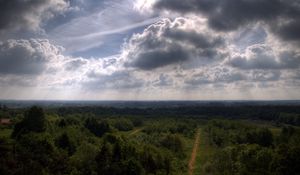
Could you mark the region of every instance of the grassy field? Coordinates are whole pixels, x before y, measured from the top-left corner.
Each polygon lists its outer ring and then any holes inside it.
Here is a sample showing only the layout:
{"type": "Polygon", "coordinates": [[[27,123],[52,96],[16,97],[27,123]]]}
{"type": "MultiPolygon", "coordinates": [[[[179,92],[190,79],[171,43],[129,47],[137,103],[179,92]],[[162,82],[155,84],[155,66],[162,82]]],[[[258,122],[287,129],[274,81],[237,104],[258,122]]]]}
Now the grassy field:
{"type": "Polygon", "coordinates": [[[209,158],[209,157],[213,155],[213,154],[216,150],[217,149],[209,145],[208,139],[202,128],[200,128],[200,140],[197,157],[196,158],[196,162],[195,166],[194,175],[200,175],[204,173],[202,173],[206,162],[209,158]]]}
{"type": "MultiPolygon", "coordinates": [[[[189,163],[189,162],[191,158],[191,153],[192,155],[195,140],[194,136],[193,138],[185,138],[185,146],[186,144],[185,148],[185,152],[187,156],[185,161],[186,163],[187,168],[189,163]]],[[[185,173],[188,175],[188,171],[185,173]]]]}

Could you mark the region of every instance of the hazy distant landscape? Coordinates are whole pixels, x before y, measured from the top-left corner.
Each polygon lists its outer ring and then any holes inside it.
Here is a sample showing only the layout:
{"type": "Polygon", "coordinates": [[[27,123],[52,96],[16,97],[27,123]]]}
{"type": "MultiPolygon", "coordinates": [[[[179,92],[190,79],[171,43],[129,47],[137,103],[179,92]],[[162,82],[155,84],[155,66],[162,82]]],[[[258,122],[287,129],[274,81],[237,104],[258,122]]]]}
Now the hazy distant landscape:
{"type": "Polygon", "coordinates": [[[66,101],[60,100],[0,100],[0,104],[5,105],[12,108],[20,108],[33,106],[35,105],[47,107],[73,107],[96,106],[104,107],[131,108],[151,108],[174,107],[183,107],[206,106],[213,106],[211,105],[220,106],[274,106],[278,105],[289,106],[287,105],[296,106],[300,106],[300,100],[241,100],[216,100],[212,101],[212,100],[203,101],[197,100],[199,101],[193,100],[186,101],[180,100],[174,100],[164,101],[160,100],[154,101],[122,101],[113,100],[99,101],[79,101],[64,100],[66,101]]]}

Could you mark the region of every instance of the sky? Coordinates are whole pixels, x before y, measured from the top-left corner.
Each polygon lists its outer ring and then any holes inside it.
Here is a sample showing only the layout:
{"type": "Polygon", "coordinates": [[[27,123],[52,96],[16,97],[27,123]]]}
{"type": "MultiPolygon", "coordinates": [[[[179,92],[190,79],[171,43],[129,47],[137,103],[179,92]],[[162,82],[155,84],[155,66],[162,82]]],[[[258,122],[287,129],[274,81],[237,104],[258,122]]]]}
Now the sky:
{"type": "Polygon", "coordinates": [[[0,99],[49,100],[291,100],[300,99],[300,0],[114,0],[0,0],[0,99]]]}

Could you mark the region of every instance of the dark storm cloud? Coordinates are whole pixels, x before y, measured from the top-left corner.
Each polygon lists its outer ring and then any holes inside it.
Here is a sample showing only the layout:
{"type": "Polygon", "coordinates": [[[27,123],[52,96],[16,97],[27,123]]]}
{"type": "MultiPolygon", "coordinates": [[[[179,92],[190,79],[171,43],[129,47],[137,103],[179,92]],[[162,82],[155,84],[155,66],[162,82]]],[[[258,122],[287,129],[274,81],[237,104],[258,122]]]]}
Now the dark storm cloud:
{"type": "Polygon", "coordinates": [[[224,39],[218,36],[216,36],[202,29],[196,29],[192,27],[187,23],[192,23],[197,21],[182,18],[178,18],[173,21],[165,19],[154,24],[145,29],[143,33],[134,35],[125,46],[125,50],[127,61],[124,66],[131,67],[135,67],[144,70],[150,70],[174,64],[178,64],[186,62],[189,60],[195,59],[201,62],[201,61],[212,62],[216,60],[216,57],[221,57],[218,49],[223,47],[225,43],[224,39]]]}
{"type": "Polygon", "coordinates": [[[272,23],[271,30],[278,35],[283,39],[287,41],[300,41],[300,15],[299,17],[298,15],[297,20],[293,19],[290,21],[288,20],[284,22],[277,22],[273,24],[272,23]]]}
{"type": "Polygon", "coordinates": [[[136,57],[134,61],[126,65],[139,68],[145,70],[149,70],[168,65],[175,63],[179,63],[187,60],[189,57],[188,53],[184,50],[181,50],[183,49],[179,47],[177,49],[173,48],[171,48],[168,50],[163,50],[147,51],[140,53],[139,53],[138,57],[136,57]]]}
{"type": "Polygon", "coordinates": [[[209,25],[215,30],[224,31],[231,31],[251,23],[262,22],[268,24],[273,32],[277,33],[282,39],[289,40],[300,41],[300,36],[299,32],[300,24],[300,0],[184,0],[186,1],[178,0],[158,0],[154,7],[158,9],[164,9],[174,11],[181,13],[199,13],[207,17],[209,25]]]}
{"type": "Polygon", "coordinates": [[[223,38],[219,37],[215,38],[210,38],[205,34],[189,31],[179,30],[175,28],[173,29],[167,29],[163,35],[164,37],[169,38],[170,38],[175,41],[186,42],[193,45],[197,48],[203,48],[201,49],[212,48],[221,46],[226,43],[225,42],[223,38]]]}
{"type": "Polygon", "coordinates": [[[55,14],[64,11],[68,7],[68,3],[64,0],[0,0],[0,32],[7,30],[15,30],[23,29],[21,30],[28,29],[35,30],[39,28],[41,24],[42,20],[46,20],[52,18],[55,14]]]}
{"type": "Polygon", "coordinates": [[[24,75],[36,75],[41,73],[46,70],[46,66],[49,61],[55,57],[59,53],[59,49],[50,44],[48,40],[40,40],[32,39],[30,40],[10,40],[0,43],[0,76],[5,74],[24,75]]]}

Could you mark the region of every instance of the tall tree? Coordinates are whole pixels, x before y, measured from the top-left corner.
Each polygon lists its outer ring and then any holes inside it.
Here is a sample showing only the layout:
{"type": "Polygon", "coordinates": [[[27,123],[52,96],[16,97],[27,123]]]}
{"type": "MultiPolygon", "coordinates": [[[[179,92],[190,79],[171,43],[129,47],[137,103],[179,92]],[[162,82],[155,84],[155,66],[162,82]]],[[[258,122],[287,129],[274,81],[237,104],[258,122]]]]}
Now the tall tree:
{"type": "Polygon", "coordinates": [[[25,116],[23,120],[15,125],[14,132],[13,130],[12,137],[14,137],[15,138],[22,134],[24,134],[30,132],[37,132],[37,133],[45,131],[46,127],[45,122],[45,114],[42,108],[36,106],[32,106],[25,114],[25,116]]]}

